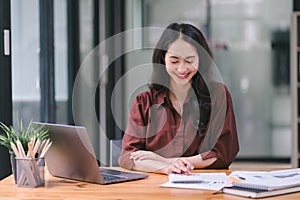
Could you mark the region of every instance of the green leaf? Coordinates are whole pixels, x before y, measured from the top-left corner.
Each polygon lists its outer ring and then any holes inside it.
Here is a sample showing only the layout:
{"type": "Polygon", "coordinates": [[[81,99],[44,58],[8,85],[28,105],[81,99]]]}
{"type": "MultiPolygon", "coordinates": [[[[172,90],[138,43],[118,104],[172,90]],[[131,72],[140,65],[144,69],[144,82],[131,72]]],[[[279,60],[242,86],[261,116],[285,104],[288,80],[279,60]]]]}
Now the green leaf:
{"type": "Polygon", "coordinates": [[[48,130],[45,129],[44,126],[34,126],[34,125],[31,120],[30,122],[26,129],[24,127],[22,121],[18,121],[19,128],[18,130],[11,126],[8,126],[1,122],[0,123],[0,127],[3,131],[6,134],[0,134],[0,145],[6,146],[9,150],[13,150],[11,148],[10,142],[16,143],[18,139],[21,143],[25,151],[29,150],[28,149],[28,142],[34,137],[38,138],[42,141],[46,139],[48,136],[48,130]]]}

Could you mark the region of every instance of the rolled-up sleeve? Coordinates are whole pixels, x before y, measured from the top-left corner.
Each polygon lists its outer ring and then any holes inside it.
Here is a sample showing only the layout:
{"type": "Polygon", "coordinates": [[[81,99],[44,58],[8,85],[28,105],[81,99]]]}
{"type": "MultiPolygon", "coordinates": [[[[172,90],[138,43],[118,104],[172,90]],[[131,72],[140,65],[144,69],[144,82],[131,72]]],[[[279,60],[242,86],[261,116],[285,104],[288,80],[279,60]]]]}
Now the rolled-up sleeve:
{"type": "Polygon", "coordinates": [[[119,165],[124,168],[129,169],[131,170],[133,166],[133,160],[130,159],[130,153],[133,152],[137,150],[141,150],[145,149],[145,135],[147,123],[147,111],[148,113],[147,108],[149,107],[149,103],[145,97],[140,95],[135,98],[135,99],[132,104],[132,106],[129,114],[128,123],[125,133],[123,137],[122,146],[122,150],[121,154],[119,158],[119,165]]]}
{"type": "MultiPolygon", "coordinates": [[[[236,157],[236,156],[239,151],[239,145],[235,117],[234,112],[231,95],[226,87],[224,85],[226,97],[226,110],[224,123],[220,130],[220,133],[211,133],[211,139],[216,141],[211,150],[206,151],[203,153],[201,153],[202,159],[205,160],[214,157],[218,159],[209,166],[205,168],[212,168],[216,169],[224,168],[228,168],[233,161],[236,157]]],[[[216,121],[220,120],[217,115],[216,117],[215,115],[216,121]]],[[[216,125],[216,123],[212,122],[212,126],[216,125]]]]}

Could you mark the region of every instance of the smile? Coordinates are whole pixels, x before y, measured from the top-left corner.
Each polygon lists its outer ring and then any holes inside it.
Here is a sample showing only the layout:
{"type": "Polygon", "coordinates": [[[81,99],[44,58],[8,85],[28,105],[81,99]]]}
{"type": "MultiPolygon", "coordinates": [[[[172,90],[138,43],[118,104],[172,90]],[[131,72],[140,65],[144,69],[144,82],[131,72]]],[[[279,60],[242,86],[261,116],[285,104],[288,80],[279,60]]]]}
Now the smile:
{"type": "Polygon", "coordinates": [[[190,73],[185,73],[187,74],[176,74],[176,76],[180,79],[184,79],[188,78],[189,74],[190,73]]]}

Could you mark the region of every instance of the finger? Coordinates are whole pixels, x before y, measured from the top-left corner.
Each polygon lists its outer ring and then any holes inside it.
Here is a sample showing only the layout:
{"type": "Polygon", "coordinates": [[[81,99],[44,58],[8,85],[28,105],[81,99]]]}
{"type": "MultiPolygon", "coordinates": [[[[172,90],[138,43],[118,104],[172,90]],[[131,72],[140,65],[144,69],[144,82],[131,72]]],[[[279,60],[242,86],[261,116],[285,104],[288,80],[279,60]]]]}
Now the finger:
{"type": "Polygon", "coordinates": [[[135,160],[135,156],[134,155],[130,155],[130,157],[128,157],[132,160],[135,160]]]}
{"type": "Polygon", "coordinates": [[[147,159],[147,153],[140,151],[136,152],[132,152],[130,155],[130,159],[137,160],[143,160],[147,159]]]}
{"type": "Polygon", "coordinates": [[[173,173],[177,173],[180,174],[185,173],[184,169],[185,171],[185,168],[181,166],[177,163],[175,164],[173,164],[172,168],[171,166],[171,171],[172,169],[173,173]]]}
{"type": "Polygon", "coordinates": [[[131,154],[130,159],[135,160],[140,160],[141,155],[132,155],[131,154]]]}
{"type": "Polygon", "coordinates": [[[182,159],[180,159],[176,164],[175,166],[183,172],[181,173],[191,174],[190,170],[194,168],[194,167],[189,161],[182,159]]]}
{"type": "Polygon", "coordinates": [[[169,172],[171,173],[175,173],[180,174],[181,172],[181,170],[176,167],[171,165],[169,168],[169,172]]]}
{"type": "Polygon", "coordinates": [[[130,159],[137,160],[139,158],[139,154],[138,154],[134,152],[130,154],[130,159]]]}
{"type": "Polygon", "coordinates": [[[138,160],[145,160],[146,158],[146,156],[144,155],[139,155],[135,158],[138,160]]]}
{"type": "Polygon", "coordinates": [[[175,167],[181,170],[186,170],[186,166],[185,165],[182,161],[183,160],[177,160],[174,164],[175,167]]]}
{"type": "Polygon", "coordinates": [[[188,171],[194,169],[194,167],[192,163],[188,160],[184,159],[182,159],[182,163],[183,162],[185,166],[188,171]]]}
{"type": "Polygon", "coordinates": [[[143,152],[139,150],[137,151],[131,152],[130,155],[133,156],[137,156],[143,153],[143,152]]]}
{"type": "Polygon", "coordinates": [[[130,155],[137,155],[141,153],[142,152],[138,150],[138,151],[131,152],[130,155]]]}

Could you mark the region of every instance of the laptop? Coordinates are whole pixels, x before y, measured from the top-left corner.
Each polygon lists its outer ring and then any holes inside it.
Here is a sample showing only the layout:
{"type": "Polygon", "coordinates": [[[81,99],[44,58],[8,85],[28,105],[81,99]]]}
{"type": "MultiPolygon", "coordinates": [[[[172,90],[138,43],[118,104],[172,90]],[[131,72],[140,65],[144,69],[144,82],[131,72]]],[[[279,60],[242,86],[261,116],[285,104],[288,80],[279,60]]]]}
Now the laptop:
{"type": "Polygon", "coordinates": [[[85,127],[79,126],[74,126],[58,124],[32,122],[37,126],[42,126],[48,130],[49,136],[52,142],[52,144],[45,156],[45,161],[49,172],[52,176],[100,184],[107,184],[116,183],[147,178],[149,175],[135,172],[127,172],[119,170],[107,168],[99,167],[94,151],[85,127]]]}

